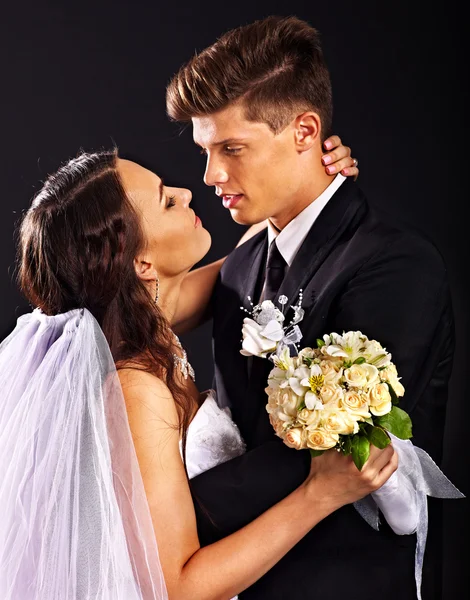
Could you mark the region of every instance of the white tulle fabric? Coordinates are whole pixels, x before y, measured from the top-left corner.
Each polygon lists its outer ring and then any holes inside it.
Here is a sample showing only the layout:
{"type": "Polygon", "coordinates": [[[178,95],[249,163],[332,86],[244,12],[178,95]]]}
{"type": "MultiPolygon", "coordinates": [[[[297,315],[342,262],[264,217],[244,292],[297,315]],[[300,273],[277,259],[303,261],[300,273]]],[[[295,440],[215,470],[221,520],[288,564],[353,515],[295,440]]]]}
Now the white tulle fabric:
{"type": "Polygon", "coordinates": [[[365,498],[354,504],[359,513],[374,529],[379,530],[379,508],[387,522],[396,534],[401,535],[416,533],[415,576],[418,600],[421,600],[422,569],[428,528],[428,517],[427,496],[451,499],[463,498],[464,496],[446,477],[428,454],[422,449],[414,445],[408,440],[402,440],[390,434],[394,448],[398,454],[399,464],[398,469],[381,488],[365,498]]]}
{"type": "Polygon", "coordinates": [[[151,519],[129,427],[123,395],[109,347],[97,322],[87,310],[75,310],[51,318],[37,310],[19,319],[15,330],[0,346],[0,599],[6,600],[168,600],[151,519]]]}

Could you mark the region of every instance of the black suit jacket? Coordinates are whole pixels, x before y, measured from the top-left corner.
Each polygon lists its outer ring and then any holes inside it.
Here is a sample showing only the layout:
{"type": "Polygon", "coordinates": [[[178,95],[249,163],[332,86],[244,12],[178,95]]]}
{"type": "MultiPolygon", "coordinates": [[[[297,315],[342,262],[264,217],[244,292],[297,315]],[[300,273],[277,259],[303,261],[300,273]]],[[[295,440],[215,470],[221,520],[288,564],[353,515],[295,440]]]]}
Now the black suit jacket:
{"type": "MultiPolygon", "coordinates": [[[[446,273],[441,257],[432,244],[416,234],[390,224],[388,219],[371,208],[355,183],[347,179],[333,196],[312,227],[288,271],[279,291],[293,304],[302,288],[305,316],[300,325],[303,335],[301,346],[314,345],[316,339],[326,333],[358,330],[382,343],[393,356],[406,391],[400,405],[412,415],[414,443],[428,451],[438,463],[441,457],[447,393],[453,351],[453,321],[446,273]]],[[[262,232],[232,252],[224,264],[214,294],[214,330],[215,384],[220,404],[229,406],[249,449],[245,455],[216,467],[192,480],[201,544],[208,544],[239,529],[289,493],[304,480],[308,473],[310,461],[308,453],[287,448],[274,434],[265,409],[267,397],[264,390],[272,363],[264,359],[243,357],[240,353],[243,313],[239,307],[258,294],[267,250],[267,232],[262,232]]],[[[414,578],[415,536],[396,536],[385,523],[377,533],[349,505],[338,510],[320,523],[268,573],[240,596],[243,600],[315,598],[337,600],[344,596],[353,599],[410,600],[416,597],[414,578]]],[[[424,598],[439,598],[437,572],[440,568],[438,552],[428,553],[426,567],[433,580],[424,598]]]]}

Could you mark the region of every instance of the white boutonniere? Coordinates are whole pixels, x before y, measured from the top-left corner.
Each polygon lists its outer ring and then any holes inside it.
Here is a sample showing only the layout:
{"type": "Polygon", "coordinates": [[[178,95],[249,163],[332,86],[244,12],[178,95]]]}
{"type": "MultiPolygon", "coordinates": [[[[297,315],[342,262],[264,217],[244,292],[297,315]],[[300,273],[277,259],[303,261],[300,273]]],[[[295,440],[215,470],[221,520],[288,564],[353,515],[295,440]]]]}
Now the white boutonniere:
{"type": "Polygon", "coordinates": [[[242,348],[239,352],[245,356],[255,356],[263,358],[269,358],[274,355],[279,355],[286,346],[292,348],[297,354],[297,343],[303,338],[298,323],[303,319],[304,311],[301,307],[302,299],[302,290],[300,290],[298,302],[288,308],[293,310],[293,318],[285,325],[288,300],[287,296],[280,296],[277,301],[281,308],[277,308],[273,302],[269,300],[264,301],[254,306],[249,296],[248,300],[252,309],[241,308],[249,317],[244,317],[242,331],[242,348]]]}

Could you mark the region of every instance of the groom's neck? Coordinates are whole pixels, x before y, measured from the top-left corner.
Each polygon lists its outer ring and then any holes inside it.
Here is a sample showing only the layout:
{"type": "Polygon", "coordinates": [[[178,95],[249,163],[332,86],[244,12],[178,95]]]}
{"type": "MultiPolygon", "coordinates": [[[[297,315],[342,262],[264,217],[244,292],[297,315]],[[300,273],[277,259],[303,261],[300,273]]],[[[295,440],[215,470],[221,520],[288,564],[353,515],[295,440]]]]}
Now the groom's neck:
{"type": "Polygon", "coordinates": [[[331,183],[335,177],[327,175],[322,167],[319,169],[313,169],[308,171],[305,175],[296,191],[280,213],[269,217],[271,224],[280,231],[284,228],[308,206],[318,198],[331,183]]]}

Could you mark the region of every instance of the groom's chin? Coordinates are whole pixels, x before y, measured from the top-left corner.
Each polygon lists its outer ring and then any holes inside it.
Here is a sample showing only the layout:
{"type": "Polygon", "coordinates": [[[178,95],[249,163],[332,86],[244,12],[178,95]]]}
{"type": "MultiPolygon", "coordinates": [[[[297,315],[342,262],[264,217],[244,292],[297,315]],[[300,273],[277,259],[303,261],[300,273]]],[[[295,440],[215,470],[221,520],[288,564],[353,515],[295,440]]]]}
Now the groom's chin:
{"type": "Polygon", "coordinates": [[[236,223],[241,225],[250,226],[255,224],[259,222],[254,217],[254,216],[249,214],[245,211],[235,208],[230,210],[231,217],[236,223]]]}

